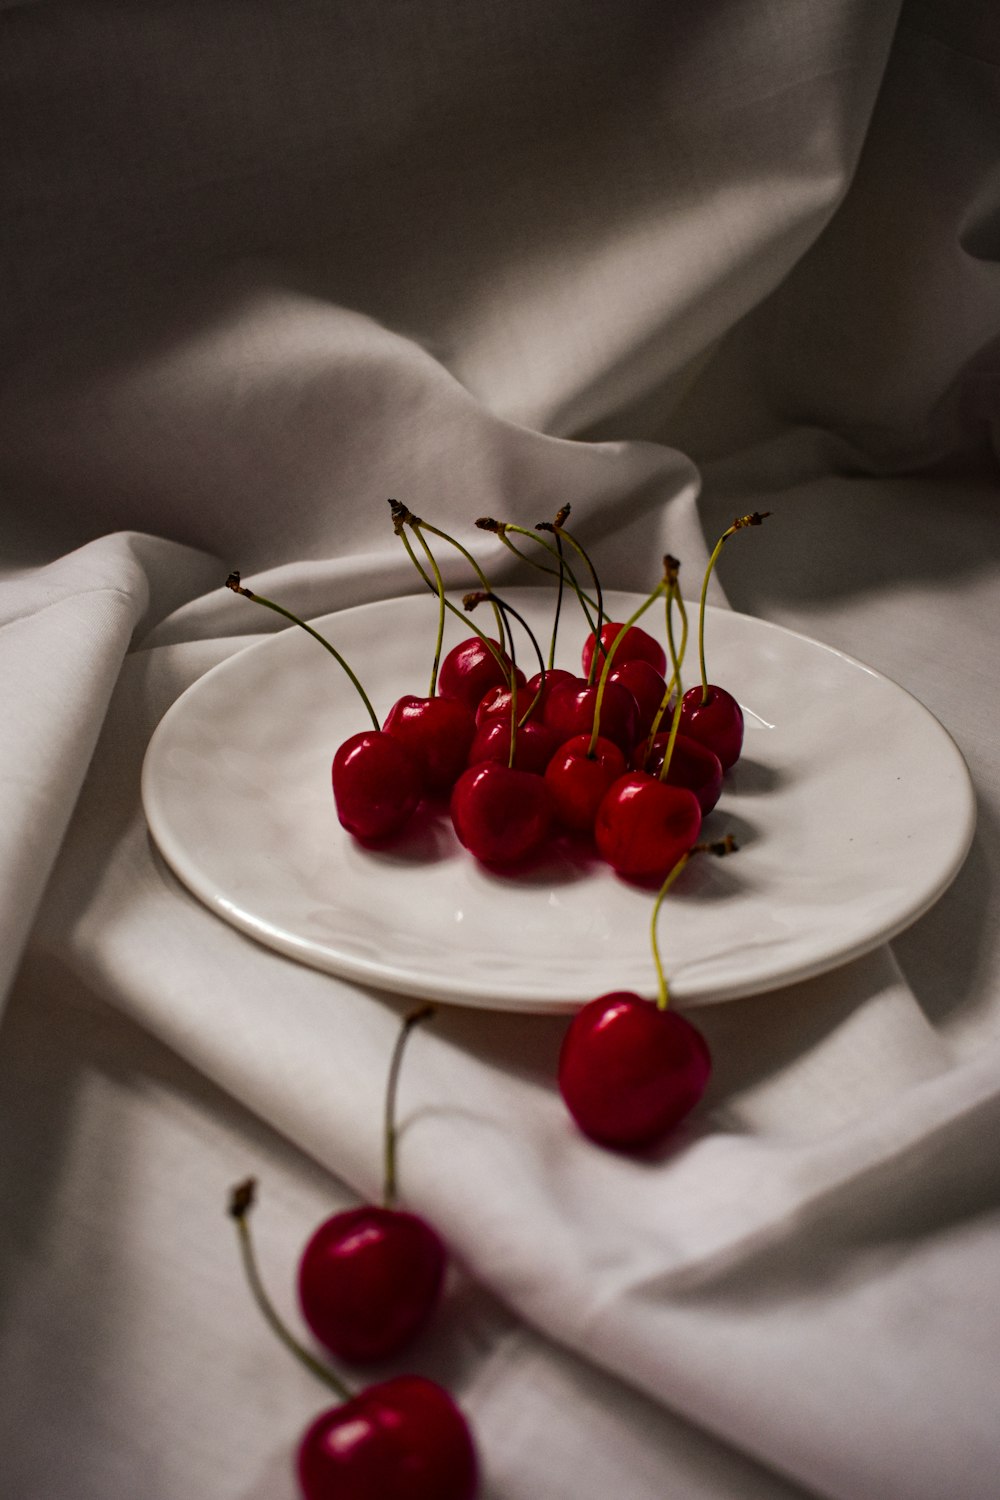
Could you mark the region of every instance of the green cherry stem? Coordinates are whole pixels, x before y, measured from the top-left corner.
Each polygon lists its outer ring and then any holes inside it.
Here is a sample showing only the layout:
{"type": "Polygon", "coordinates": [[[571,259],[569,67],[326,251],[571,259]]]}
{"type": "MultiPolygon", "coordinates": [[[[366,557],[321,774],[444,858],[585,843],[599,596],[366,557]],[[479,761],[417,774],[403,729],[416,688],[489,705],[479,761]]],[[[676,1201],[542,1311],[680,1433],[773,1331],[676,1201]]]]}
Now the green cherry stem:
{"type": "Polygon", "coordinates": [[[349,1400],[354,1393],[333,1371],[313,1356],[307,1348],[299,1342],[283,1322],[268,1295],[260,1276],[248,1220],[256,1195],[256,1180],[251,1178],[239,1184],[231,1190],[228,1212],[236,1224],[242,1261],[247,1280],[256,1305],[274,1333],[300,1362],[331,1389],[342,1400],[349,1400]]]}
{"type": "MultiPolygon", "coordinates": [[[[475,574],[483,590],[489,593],[491,586],[482,568],[471,551],[455,537],[424,519],[410,516],[410,524],[414,527],[429,532],[453,546],[467,562],[475,574]]],[[[498,607],[494,604],[494,614],[498,635],[503,646],[503,619],[498,607]]]]}
{"type": "Polygon", "coordinates": [[[397,1145],[396,1106],[399,1075],[405,1047],[411,1032],[419,1024],[435,1014],[433,1005],[426,1003],[409,1012],[404,1018],[391,1058],[386,1091],[384,1141],[384,1176],[383,1203],[386,1208],[394,1208],[397,1197],[397,1174],[396,1167],[397,1145]]]}
{"type": "MultiPolygon", "coordinates": [[[[395,530],[417,572],[430,591],[438,597],[438,590],[434,579],[430,577],[417,556],[404,529],[404,524],[412,524],[414,528],[426,525],[393,498],[388,502],[393,509],[393,517],[395,530]]],[[[473,621],[466,621],[462,611],[446,596],[444,602],[445,608],[467,624],[488,649],[509,679],[511,671],[503,658],[505,635],[503,617],[496,610],[497,630],[500,638],[499,647],[473,621]]],[[[478,566],[475,571],[481,576],[478,566]]]]}
{"type": "Polygon", "coordinates": [[[675,711],[671,719],[671,733],[661,770],[661,780],[666,778],[680,722],[679,706],[682,695],[682,667],[688,639],[688,625],[687,614],[678,584],[679,561],[669,555],[664,559],[668,586],[665,595],[665,621],[667,642],[671,665],[671,675],[666,685],[664,695],[651,724],[643,760],[645,766],[673,694],[675,699],[675,711]],[[676,645],[673,626],[673,608],[675,601],[682,618],[681,648],[676,645]]]}
{"type": "Polygon", "coordinates": [[[702,688],[702,703],[708,703],[708,681],[704,645],[704,633],[707,593],[709,582],[724,545],[730,537],[738,531],[751,526],[759,526],[771,513],[755,512],[738,517],[733,523],[719,538],[710,557],[703,580],[700,598],[698,639],[699,643],[699,654],[702,688]]]}
{"type": "Polygon", "coordinates": [[[551,670],[554,666],[556,646],[565,586],[565,567],[564,546],[562,538],[557,532],[556,543],[560,561],[556,600],[553,615],[553,622],[550,637],[547,665],[551,670]]]}
{"type": "Polygon", "coordinates": [[[311,636],[333,656],[349,678],[362,700],[376,731],[380,729],[380,723],[373,707],[359,679],[340,652],[311,626],[282,606],[242,586],[240,572],[232,571],[226,581],[226,586],[236,593],[273,611],[298,626],[311,636]]]}
{"type": "Polygon", "coordinates": [[[515,608],[498,596],[489,591],[468,593],[463,600],[464,607],[471,612],[481,601],[495,603],[502,611],[506,621],[508,614],[519,622],[532,644],[539,664],[540,683],[537,692],[523,715],[518,717],[518,687],[516,675],[516,660],[513,633],[507,620],[507,626],[511,663],[511,727],[508,766],[513,767],[516,749],[516,733],[521,724],[526,721],[544,689],[546,666],[536,637],[524,618],[515,608]]]}
{"type": "Polygon", "coordinates": [[[419,526],[413,525],[414,530],[433,572],[438,603],[438,621],[428,697],[433,698],[436,694],[437,679],[441,658],[444,634],[445,613],[446,607],[444,582],[436,560],[419,526]]]}
{"type": "Polygon", "coordinates": [[[596,598],[596,623],[592,626],[595,639],[595,645],[588,673],[588,685],[593,685],[596,673],[599,654],[605,651],[601,637],[605,615],[602,589],[596,569],[588,553],[563,524],[569,513],[569,507],[565,506],[558,514],[553,523],[537,523],[535,530],[552,532],[555,536],[569,542],[570,546],[575,550],[590,572],[596,598]]]}
{"type": "MultiPolygon", "coordinates": [[[[678,584],[679,563],[671,558],[668,563],[672,564],[668,600],[666,628],[672,671],[671,682],[674,686],[674,705],[667,745],[659,773],[659,780],[666,782],[681,722],[681,707],[683,694],[682,681],[682,665],[687,642],[687,615],[678,584]],[[676,646],[673,633],[672,606],[676,601],[682,620],[682,635],[680,651],[676,646]]],[[[669,703],[669,688],[653,733],[654,738],[662,715],[669,703]]],[[[652,738],[648,744],[651,750],[652,738]]]]}
{"type": "Polygon", "coordinates": [[[672,672],[676,681],[677,695],[681,697],[681,670],[686,652],[688,637],[688,616],[678,582],[679,562],[672,558],[673,568],[672,586],[667,595],[666,632],[672,672]],[[681,619],[681,642],[678,650],[674,638],[672,607],[675,602],[681,619]]]}
{"type": "MultiPolygon", "coordinates": [[[[501,522],[489,517],[483,517],[476,520],[477,527],[491,532],[496,535],[516,557],[550,576],[558,578],[567,578],[579,602],[590,630],[594,629],[594,619],[590,611],[597,607],[581,587],[572,568],[558,548],[545,540],[534,531],[509,522],[501,522]],[[508,536],[512,532],[531,540],[553,557],[556,566],[547,565],[516,547],[508,536]]],[[[555,530],[551,524],[548,529],[555,530]]]]}
{"type": "Polygon", "coordinates": [[[723,840],[712,842],[705,842],[694,845],[692,849],[681,856],[668,873],[658,893],[652,910],[650,927],[651,945],[658,986],[657,1009],[666,1010],[670,1003],[670,995],[659,946],[657,932],[659,912],[665,897],[694,855],[701,853],[711,853],[720,857],[736,852],[738,847],[732,835],[727,835],[723,840]]]}

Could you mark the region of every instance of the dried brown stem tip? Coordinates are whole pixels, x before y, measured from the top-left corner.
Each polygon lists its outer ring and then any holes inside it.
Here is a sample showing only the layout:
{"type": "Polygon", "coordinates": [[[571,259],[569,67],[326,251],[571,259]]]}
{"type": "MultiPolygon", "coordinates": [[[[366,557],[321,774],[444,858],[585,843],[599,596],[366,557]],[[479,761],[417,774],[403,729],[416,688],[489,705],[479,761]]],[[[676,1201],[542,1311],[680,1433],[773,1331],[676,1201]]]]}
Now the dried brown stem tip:
{"type": "Polygon", "coordinates": [[[237,593],[251,599],[255,597],[251,590],[241,586],[241,575],[239,571],[232,571],[228,577],[225,586],[237,593]]]}
{"type": "Polygon", "coordinates": [[[236,1220],[243,1220],[254,1204],[257,1184],[255,1178],[249,1178],[231,1189],[228,1213],[236,1220]]]}
{"type": "Polygon", "coordinates": [[[571,505],[565,504],[558,511],[554,519],[554,527],[558,529],[564,526],[570,515],[571,511],[571,505]]]}
{"type": "Polygon", "coordinates": [[[722,840],[697,843],[692,852],[710,853],[720,857],[737,852],[739,847],[735,839],[731,834],[727,834],[722,840]]]}
{"type": "Polygon", "coordinates": [[[491,517],[481,517],[476,520],[475,524],[477,528],[492,532],[496,534],[502,538],[506,531],[506,523],[501,522],[491,517]]]}
{"type": "Polygon", "coordinates": [[[390,507],[395,533],[399,536],[404,525],[421,525],[420,518],[416,516],[401,502],[393,498],[389,498],[388,503],[390,507]]]}
{"type": "Polygon", "coordinates": [[[680,560],[670,554],[666,554],[663,559],[664,581],[669,587],[677,584],[680,565],[680,560]]]}
{"type": "Polygon", "coordinates": [[[469,613],[480,604],[488,600],[492,597],[489,593],[481,591],[475,591],[467,593],[463,597],[463,608],[469,613]]]}
{"type": "Polygon", "coordinates": [[[737,518],[733,524],[733,529],[741,529],[751,526],[758,526],[762,524],[764,520],[772,514],[771,512],[755,512],[737,518]]]}

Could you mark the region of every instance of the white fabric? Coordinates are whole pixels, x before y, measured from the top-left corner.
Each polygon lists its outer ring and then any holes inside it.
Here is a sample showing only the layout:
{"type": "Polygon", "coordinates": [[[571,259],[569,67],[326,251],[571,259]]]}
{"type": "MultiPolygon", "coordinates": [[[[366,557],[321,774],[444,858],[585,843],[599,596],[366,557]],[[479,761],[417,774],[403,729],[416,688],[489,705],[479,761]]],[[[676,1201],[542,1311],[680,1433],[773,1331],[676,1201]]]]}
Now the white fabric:
{"type": "Polygon", "coordinates": [[[766,531],[723,556],[715,598],[826,639],[901,681],[940,717],[966,756],[979,793],[979,831],[965,868],[935,909],[889,947],[810,983],[698,1012],[716,1062],[708,1097],[677,1140],[649,1161],[609,1156],[573,1132],[554,1086],[562,1020],[445,1009],[412,1039],[401,1090],[403,1195],[443,1231],[459,1262],[440,1322],[408,1362],[449,1382],[475,1424],[488,1500],[655,1500],[667,1494],[699,1500],[980,1500],[998,1492],[1000,949],[995,909],[1000,776],[994,696],[1000,545],[996,500],[1000,327],[999,19],[987,4],[878,0],[501,5],[85,4],[0,7],[0,330],[0,683],[0,962],[9,998],[1,1032],[0,1491],[19,1499],[292,1500],[291,1451],[324,1395],[260,1324],[243,1287],[223,1206],[232,1180],[261,1177],[260,1255],[277,1301],[292,1316],[296,1251],[327,1208],[379,1190],[382,1080],[404,1002],[294,965],[236,934],[186,894],[152,848],[138,800],[142,752],[162,713],[193,680],[277,623],[221,587],[229,568],[305,615],[415,588],[385,515],[388,494],[457,532],[506,578],[510,562],[471,525],[485,511],[532,523],[567,500],[610,585],[643,587],[669,548],[697,579],[714,536],[742,509],[773,509],[766,531]]]}

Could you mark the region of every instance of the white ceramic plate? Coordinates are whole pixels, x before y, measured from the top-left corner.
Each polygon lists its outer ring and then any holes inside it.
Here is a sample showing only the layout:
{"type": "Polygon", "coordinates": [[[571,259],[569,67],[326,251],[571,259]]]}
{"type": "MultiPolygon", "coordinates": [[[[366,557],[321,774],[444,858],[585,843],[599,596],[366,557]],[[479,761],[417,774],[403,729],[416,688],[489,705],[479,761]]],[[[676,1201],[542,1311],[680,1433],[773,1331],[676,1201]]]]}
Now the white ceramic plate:
{"type": "MultiPolygon", "coordinates": [[[[557,846],[526,879],[488,872],[460,847],[445,816],[422,818],[394,846],[375,852],[355,843],[335,819],[329,767],[337,744],[369,723],[358,698],[335,662],[303,632],[292,627],[224,662],[195,683],[168,711],[151,740],[143,769],[142,794],[150,829],[165,859],[188,888],[226,921],[274,949],[328,972],[404,994],[478,1006],[537,1011],[567,1011],[610,989],[656,993],[649,939],[652,894],[624,883],[602,864],[557,846]]],[[[706,628],[710,676],[736,693],[747,715],[744,755],[728,777],[721,802],[705,824],[706,836],[734,832],[741,849],[729,859],[699,857],[686,869],[660,914],[659,937],[674,999],[688,1006],[750,994],[813,976],[860,955],[902,930],[931,906],[958,872],[974,828],[974,798],[965,764],[950,737],[925,708],[896,684],[834,649],[754,618],[712,609],[706,628]]],[[[426,693],[437,611],[424,593],[350,609],[316,622],[358,671],[380,716],[404,693],[426,693]]],[[[510,600],[547,639],[553,597],[548,590],[510,590],[510,600]]],[[[560,664],[576,666],[584,628],[566,609],[560,664]]],[[[611,618],[624,619],[641,601],[635,595],[608,594],[611,618]]],[[[463,637],[462,624],[449,614],[446,647],[463,637]]]]}

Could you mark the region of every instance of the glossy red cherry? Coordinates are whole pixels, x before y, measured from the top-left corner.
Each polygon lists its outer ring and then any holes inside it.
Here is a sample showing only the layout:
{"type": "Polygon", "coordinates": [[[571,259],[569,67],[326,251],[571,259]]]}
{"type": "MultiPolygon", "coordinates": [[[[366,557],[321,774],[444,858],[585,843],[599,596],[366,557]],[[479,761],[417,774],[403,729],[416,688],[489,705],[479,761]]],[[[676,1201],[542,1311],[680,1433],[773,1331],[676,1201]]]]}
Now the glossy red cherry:
{"type": "MultiPolygon", "coordinates": [[[[476,725],[481,727],[487,721],[498,718],[510,719],[512,710],[512,693],[509,685],[498,685],[487,689],[475,710],[476,725]]],[[[534,703],[534,695],[527,690],[522,672],[518,669],[517,715],[520,720],[529,709],[533,718],[539,718],[538,705],[534,703]]]]}
{"type": "Polygon", "coordinates": [[[639,658],[622,663],[619,667],[617,655],[608,677],[608,683],[618,683],[630,691],[636,700],[639,712],[639,735],[648,735],[655,717],[660,709],[666,694],[666,683],[662,674],[648,662],[639,658]]]}
{"type": "Polygon", "coordinates": [[[403,827],[421,800],[424,790],[421,768],[407,748],[393,737],[381,731],[369,730],[353,735],[338,748],[332,762],[332,787],[338,818],[342,825],[358,839],[373,841],[391,836],[403,827]]]}
{"type": "Polygon", "coordinates": [[[700,832],[701,811],[695,794],[685,788],[668,785],[645,772],[629,772],[612,784],[598,808],[594,832],[598,850],[618,873],[628,878],[644,881],[662,880],[682,856],[691,849],[700,832]]]}
{"type": "MultiPolygon", "coordinates": [[[[644,660],[653,666],[662,676],[666,669],[666,654],[662,646],[641,627],[631,626],[626,630],[625,635],[615,651],[614,662],[616,666],[630,660],[644,660]]],[[[602,657],[621,633],[625,623],[608,621],[603,624],[600,635],[604,651],[602,657]]],[[[592,631],[585,641],[582,652],[582,664],[584,673],[589,674],[595,647],[595,636],[592,631]]]]}
{"type": "Polygon", "coordinates": [[[384,720],[383,730],[406,747],[422,767],[426,791],[433,795],[447,795],[464,768],[475,731],[473,712],[457,699],[406,695],[395,703],[384,720]]]}
{"type": "Polygon", "coordinates": [[[551,822],[551,802],[547,786],[540,775],[512,768],[498,762],[486,762],[466,770],[455,785],[450,804],[452,821],[459,840],[477,858],[489,865],[504,865],[516,862],[539,848],[548,834],[551,822]]]}
{"type": "MultiPolygon", "coordinates": [[[[717,805],[723,784],[723,768],[717,755],[706,746],[679,732],[676,737],[668,771],[665,779],[668,784],[689,788],[697,798],[704,818],[717,805]]],[[[670,735],[662,732],[655,737],[648,755],[646,741],[641,742],[636,748],[633,764],[659,777],[670,735]]]]}
{"type": "Polygon", "coordinates": [[[538,694],[539,700],[534,711],[543,718],[548,697],[557,686],[570,686],[585,687],[587,682],[578,675],[561,668],[548,668],[545,674],[544,683],[540,672],[535,674],[526,681],[524,697],[526,704],[532,702],[538,694]]]}
{"type": "Polygon", "coordinates": [[[298,1478],[304,1500],[474,1500],[478,1483],[477,1460],[469,1428],[457,1405],[442,1387],[422,1376],[404,1375],[370,1386],[342,1404],[323,1412],[306,1431],[300,1443],[297,1462],[298,1478]]]}
{"type": "Polygon", "coordinates": [[[591,735],[581,734],[567,741],[555,751],[545,771],[545,779],[550,791],[556,820],[571,831],[592,833],[598,808],[609,787],[626,772],[625,758],[619,746],[599,735],[591,752],[591,735]]]}
{"type": "Polygon", "coordinates": [[[703,702],[704,691],[700,685],[690,689],[683,695],[681,727],[685,734],[705,745],[718,756],[725,771],[737,761],[741,752],[744,732],[744,718],[738,702],[725,689],[709,683],[707,701],[703,702]]]}
{"type": "MultiPolygon", "coordinates": [[[[544,720],[556,733],[560,741],[565,741],[579,734],[592,732],[598,692],[598,687],[576,687],[565,683],[554,687],[545,704],[544,720]]],[[[630,692],[619,684],[607,683],[600,707],[599,734],[619,745],[626,755],[630,753],[638,733],[639,712],[636,700],[630,692]]]]}
{"type": "Polygon", "coordinates": [[[406,1211],[367,1204],[335,1214],[319,1226],[307,1244],[299,1263],[298,1292],[302,1314],[317,1340],[338,1357],[354,1363],[376,1362],[398,1352],[419,1333],[439,1300],[446,1263],[446,1251],[436,1232],[420,1217],[406,1211]]]}
{"type": "Polygon", "coordinates": [[[439,696],[458,699],[474,713],[486,690],[496,685],[504,686],[508,683],[511,666],[510,659],[494,638],[489,645],[480,637],[473,636],[461,642],[450,650],[441,662],[437,680],[437,691],[439,696]],[[499,654],[499,661],[490,648],[490,644],[499,654]]]}
{"type": "MultiPolygon", "coordinates": [[[[553,731],[538,719],[531,719],[519,726],[516,734],[514,764],[517,769],[543,774],[559,743],[553,731]]],[[[479,726],[469,752],[468,761],[469,766],[489,761],[509,763],[510,739],[509,709],[507,718],[489,718],[479,726]]]]}
{"type": "Polygon", "coordinates": [[[590,1002],[575,1016],[565,1036],[559,1062],[559,1086],[566,1105],[581,1131],[599,1143],[620,1148],[639,1148],[660,1141],[687,1115],[704,1093],[711,1070],[710,1050],[698,1030],[671,1008],[663,1009],[631,992],[613,992],[590,1002]]]}

